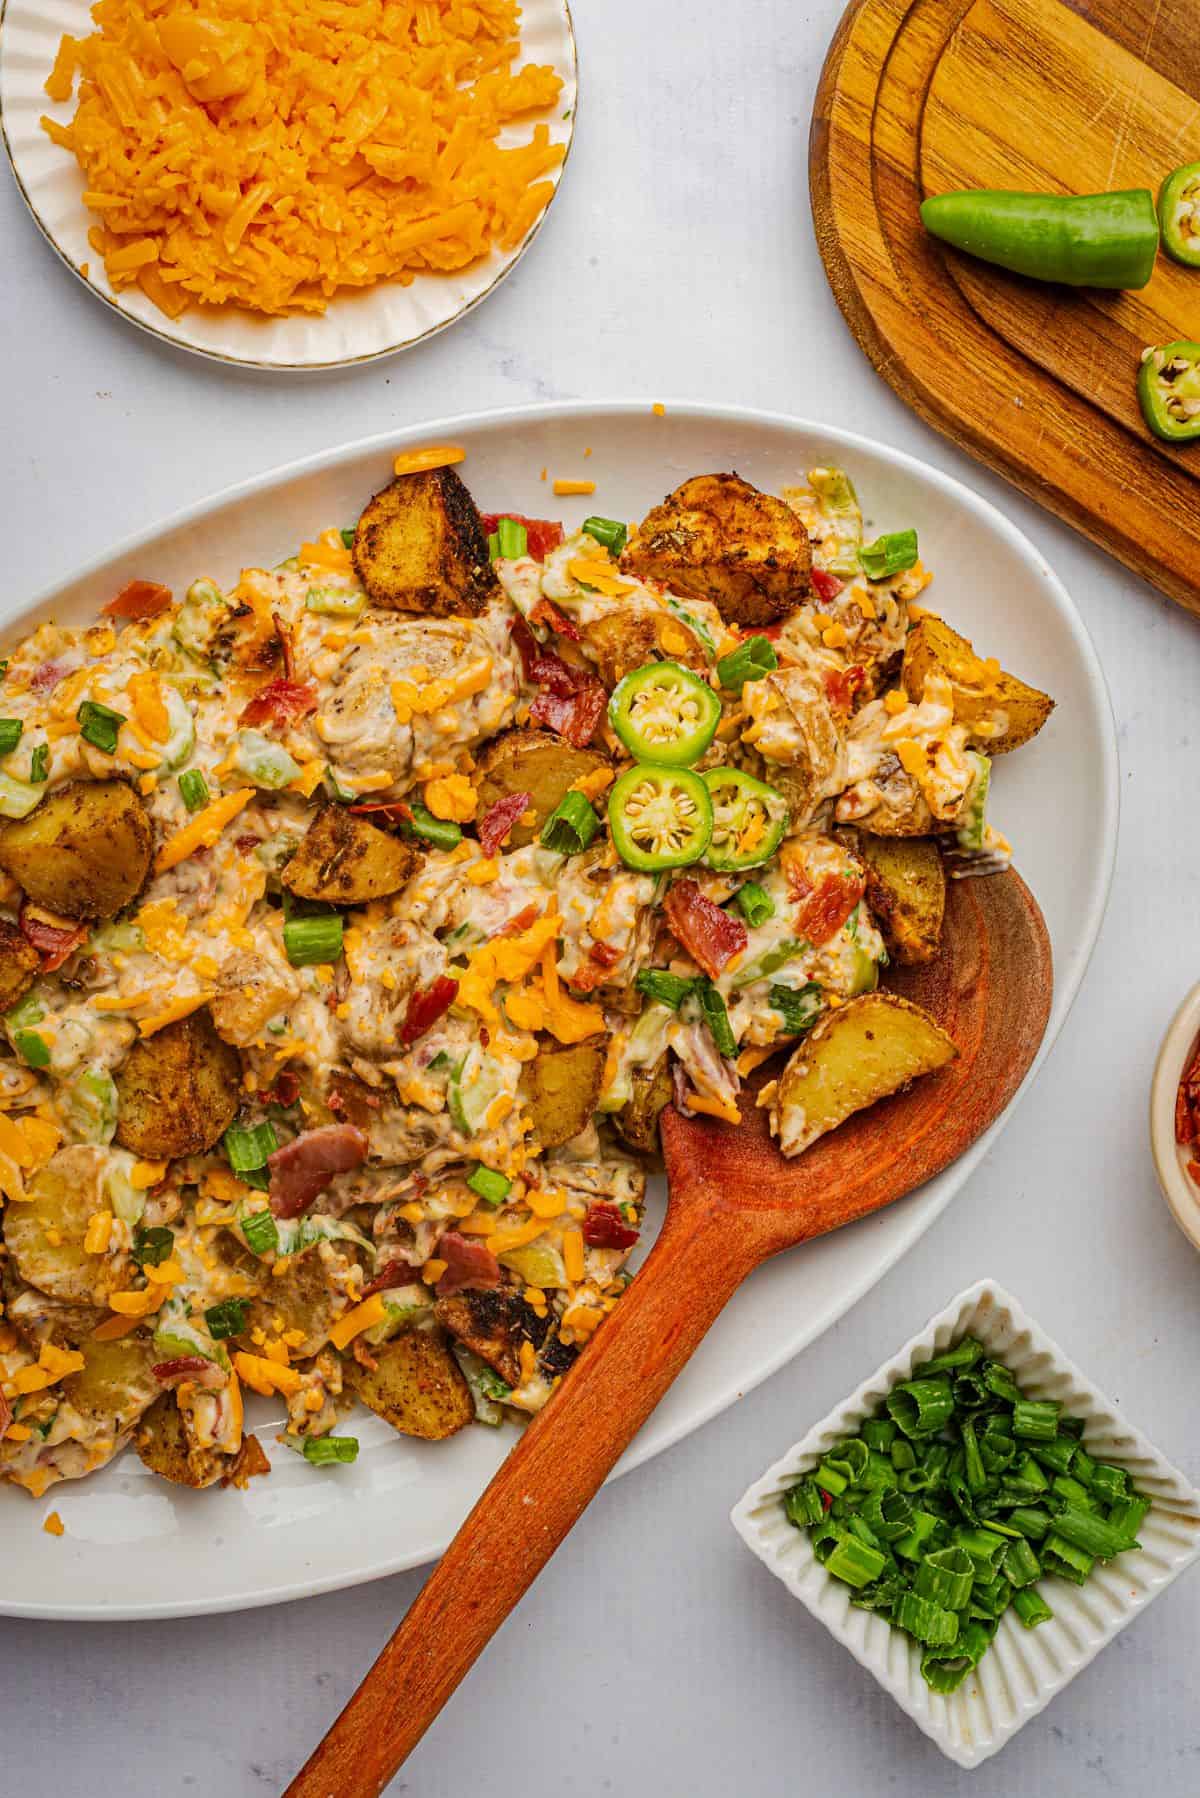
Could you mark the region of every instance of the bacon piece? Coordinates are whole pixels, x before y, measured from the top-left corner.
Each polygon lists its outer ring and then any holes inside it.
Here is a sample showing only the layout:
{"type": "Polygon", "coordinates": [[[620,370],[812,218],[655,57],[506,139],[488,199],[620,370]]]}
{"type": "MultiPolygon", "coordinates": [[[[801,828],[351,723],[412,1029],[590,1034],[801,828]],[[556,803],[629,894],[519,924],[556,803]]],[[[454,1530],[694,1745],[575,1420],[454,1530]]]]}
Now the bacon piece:
{"type": "Polygon", "coordinates": [[[436,1290],[438,1298],[445,1298],[464,1290],[494,1288],[502,1282],[502,1270],[496,1258],[481,1240],[467,1237],[456,1231],[449,1231],[442,1236],[437,1245],[437,1258],[446,1261],[446,1270],[438,1282],[436,1290]]]}
{"type": "Polygon", "coordinates": [[[509,794],[496,801],[483,816],[478,825],[478,840],[485,855],[490,857],[495,854],[509,834],[513,826],[532,803],[532,795],[528,790],[509,794]]]}
{"type": "Polygon", "coordinates": [[[540,915],[539,908],[536,904],[530,903],[510,919],[494,934],[501,937],[520,934],[531,926],[540,915]]]}
{"type": "Polygon", "coordinates": [[[376,1275],[371,1281],[362,1287],[362,1297],[366,1298],[380,1291],[413,1283],[419,1279],[419,1270],[409,1262],[398,1258],[392,1258],[376,1275]]]}
{"type": "Polygon", "coordinates": [[[173,1388],[186,1379],[205,1386],[222,1385],[226,1382],[222,1371],[216,1364],[201,1355],[178,1357],[152,1366],[152,1374],[159,1383],[165,1387],[173,1388]]]}
{"type": "Polygon", "coordinates": [[[103,615],[128,620],[146,620],[157,616],[170,607],[172,600],[172,590],[156,582],[136,579],[127,583],[116,596],[107,602],[101,609],[103,615]]]}
{"type": "Polygon", "coordinates": [[[730,916],[702,893],[697,882],[686,878],[673,884],[666,897],[663,908],[670,931],[709,977],[716,979],[732,956],[745,950],[749,936],[744,922],[730,916]]]}
{"type": "Polygon", "coordinates": [[[823,602],[829,602],[838,596],[844,588],[844,582],[832,573],[814,567],[811,572],[811,584],[816,597],[823,602]]]}
{"type": "Polygon", "coordinates": [[[410,996],[403,1025],[400,1032],[400,1040],[406,1046],[418,1040],[447,1010],[457,995],[458,981],[442,974],[427,988],[419,989],[410,996]]]}
{"type": "Polygon", "coordinates": [[[351,805],[347,808],[350,813],[357,815],[384,814],[382,822],[395,826],[402,822],[412,824],[413,814],[410,805],[400,801],[378,801],[351,805]]]}
{"type": "Polygon", "coordinates": [[[592,944],[589,950],[589,959],[572,973],[567,979],[567,983],[575,992],[590,992],[603,983],[608,972],[621,958],[621,951],[609,944],[598,942],[592,944]]]}
{"type": "Polygon", "coordinates": [[[311,681],[298,682],[279,677],[272,680],[249,700],[239,715],[239,723],[249,726],[265,724],[278,728],[298,721],[316,709],[318,704],[318,689],[311,681]]]}
{"type": "Polygon", "coordinates": [[[45,695],[50,691],[73,670],[73,663],[48,660],[33,670],[29,682],[30,690],[39,695],[45,695]]]}
{"type": "Polygon", "coordinates": [[[866,881],[864,874],[842,871],[823,875],[814,889],[801,869],[793,868],[789,870],[789,892],[795,904],[794,919],[798,935],[817,947],[827,942],[844,924],[865,893],[866,881]]]}
{"type": "Polygon", "coordinates": [[[844,713],[849,713],[855,697],[865,683],[866,671],[861,665],[854,665],[844,670],[831,670],[824,673],[823,682],[826,694],[832,706],[844,713]]]}
{"type": "Polygon", "coordinates": [[[59,968],[84,941],[89,933],[86,925],[65,920],[52,913],[34,905],[27,899],[23,899],[18,914],[19,928],[26,939],[43,957],[43,972],[51,972],[59,968]]]}
{"type": "Polygon", "coordinates": [[[513,623],[512,634],[522,661],[525,678],[540,689],[530,710],[531,722],[544,725],[575,747],[582,748],[589,743],[606,709],[608,698],[607,690],[594,674],[567,664],[556,654],[539,645],[527,622],[519,617],[513,623]]]}
{"type": "Polygon", "coordinates": [[[497,531],[500,517],[509,517],[526,528],[528,554],[536,560],[543,561],[549,553],[563,543],[563,528],[561,522],[530,518],[512,513],[499,514],[483,513],[481,517],[481,524],[485,535],[490,535],[497,531]]]}
{"type": "Polygon", "coordinates": [[[306,1131],[268,1156],[270,1208],[277,1218],[290,1219],[300,1216],[336,1175],[361,1165],[368,1153],[368,1138],[364,1132],[351,1123],[337,1123],[306,1131]]]}
{"type": "Polygon", "coordinates": [[[543,625],[554,633],[574,642],[582,642],[582,633],[578,625],[563,613],[549,600],[544,597],[537,601],[531,610],[530,617],[533,622],[543,625]]]}
{"type": "Polygon", "coordinates": [[[589,949],[589,958],[604,969],[611,969],[621,958],[621,951],[613,945],[603,942],[594,942],[589,949]]]}
{"type": "Polygon", "coordinates": [[[273,1085],[267,1095],[268,1100],[286,1109],[294,1104],[299,1096],[300,1082],[295,1072],[285,1069],[278,1074],[273,1085]]]}
{"type": "Polygon", "coordinates": [[[596,1202],[590,1205],[582,1225],[584,1240],[590,1247],[623,1249],[630,1247],[639,1240],[639,1227],[628,1225],[616,1204],[596,1202]]]}

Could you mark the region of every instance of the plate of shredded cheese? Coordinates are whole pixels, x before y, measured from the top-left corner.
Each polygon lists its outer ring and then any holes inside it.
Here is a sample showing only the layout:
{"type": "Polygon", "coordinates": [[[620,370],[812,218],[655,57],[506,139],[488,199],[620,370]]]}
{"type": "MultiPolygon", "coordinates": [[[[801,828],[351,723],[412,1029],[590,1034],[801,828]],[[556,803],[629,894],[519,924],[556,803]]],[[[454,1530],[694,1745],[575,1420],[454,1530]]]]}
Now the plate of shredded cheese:
{"type": "Polygon", "coordinates": [[[122,316],[170,343],[222,361],[273,369],[329,368],[391,354],[440,331],[487,297],[528,248],[556,191],[570,145],[576,105],[575,43],[567,0],[366,0],[333,19],[312,0],[128,0],[8,0],[0,13],[0,122],[18,185],[42,233],[72,272],[122,316]]]}

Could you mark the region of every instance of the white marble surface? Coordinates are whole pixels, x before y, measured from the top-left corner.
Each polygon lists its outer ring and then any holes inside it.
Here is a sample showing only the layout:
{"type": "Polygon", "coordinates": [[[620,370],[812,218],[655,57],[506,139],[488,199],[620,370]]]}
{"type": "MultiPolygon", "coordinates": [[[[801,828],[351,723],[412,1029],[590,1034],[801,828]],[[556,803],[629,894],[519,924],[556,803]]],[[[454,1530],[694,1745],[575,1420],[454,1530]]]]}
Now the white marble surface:
{"type": "MultiPolygon", "coordinates": [[[[1123,766],[1122,846],[1108,919],[1082,996],[1036,1088],[990,1159],[918,1247],[819,1344],[705,1430],[601,1496],[391,1789],[433,1798],[683,1793],[885,1792],[936,1798],[968,1784],[738,1544],[726,1513],[750,1479],[957,1290],[984,1273],[1000,1279],[1190,1477],[1200,1478],[1194,1378],[1200,1351],[1200,1267],[1159,1201],[1145,1146],[1148,1080],[1160,1032],[1196,970],[1195,710],[1200,644],[1195,623],[957,452],[908,414],[862,359],[831,299],[813,241],[806,190],[807,117],[838,0],[692,0],[577,0],[583,98],[571,169],[539,243],[503,290],[462,326],[405,357],[343,375],[296,380],[231,374],[163,349],[109,316],[64,275],[30,224],[9,179],[1,177],[0,512],[6,522],[3,594],[16,602],[149,518],[283,459],[397,423],[488,405],[569,396],[696,397],[777,407],[874,433],[974,482],[1037,540],[1077,597],[1111,681],[1123,766]]],[[[89,1628],[7,1622],[0,1628],[0,1790],[42,1798],[97,1780],[127,1798],[196,1793],[252,1798],[281,1789],[420,1586],[417,1572],[364,1589],[238,1618],[89,1628]]],[[[1200,1583],[1176,1586],[1003,1754],[970,1779],[972,1798],[1018,1789],[1063,1795],[1199,1789],[1200,1583]]]]}

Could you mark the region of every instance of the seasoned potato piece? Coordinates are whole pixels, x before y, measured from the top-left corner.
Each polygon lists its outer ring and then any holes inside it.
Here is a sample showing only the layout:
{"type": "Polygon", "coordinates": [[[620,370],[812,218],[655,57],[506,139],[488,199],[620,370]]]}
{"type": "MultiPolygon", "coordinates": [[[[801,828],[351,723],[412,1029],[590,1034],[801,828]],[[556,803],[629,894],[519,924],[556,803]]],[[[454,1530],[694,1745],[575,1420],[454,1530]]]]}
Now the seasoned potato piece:
{"type": "Polygon", "coordinates": [[[147,1337],[130,1335],[113,1341],[85,1340],[79,1347],[85,1358],[85,1368],[63,1380],[61,1390],[63,1397],[84,1416],[99,1422],[110,1421],[115,1434],[125,1433],[158,1398],[162,1389],[151,1370],[160,1358],[147,1337]]]}
{"type": "Polygon", "coordinates": [[[479,614],[499,589],[489,558],[486,537],[473,499],[453,467],[398,476],[373,497],[359,519],[352,553],[357,573],[372,602],[384,608],[436,616],[479,614]]]}
{"type": "Polygon", "coordinates": [[[143,802],[123,780],[72,781],[50,793],[28,817],[0,824],[0,867],[14,878],[34,902],[71,919],[105,919],[114,916],[137,896],[150,871],[153,846],[153,828],[143,802]]]}
{"type": "Polygon", "coordinates": [[[631,1069],[632,1096],[615,1115],[613,1120],[620,1135],[630,1147],[643,1153],[656,1153],[659,1145],[658,1116],[672,1098],[672,1083],[668,1056],[665,1052],[652,1066],[631,1069]]]}
{"type": "Polygon", "coordinates": [[[246,1048],[254,1043],[272,1017],[287,1010],[300,994],[300,981],[289,968],[250,950],[237,955],[222,967],[219,990],[210,1002],[209,1010],[216,1032],[228,1043],[246,1048]]]}
{"type": "Polygon", "coordinates": [[[947,881],[941,856],[933,840],[917,837],[890,837],[850,831],[843,834],[867,870],[867,902],[893,959],[902,965],[917,965],[934,959],[940,944],[947,881]]]}
{"type": "Polygon", "coordinates": [[[237,1114],[241,1091],[241,1063],[236,1049],[221,1040],[205,1008],[136,1042],[115,1078],[119,1104],[116,1139],[120,1145],[147,1159],[163,1159],[206,1151],[216,1143],[237,1114]]]}
{"type": "Polygon", "coordinates": [[[789,613],[808,598],[811,586],[811,547],[802,522],[783,501],[757,489],[731,472],[691,477],[649,513],[621,557],[621,567],[641,578],[661,582],[677,595],[698,597],[716,604],[726,622],[741,625],[764,625],[789,613]]]}
{"type": "Polygon", "coordinates": [[[611,689],[628,673],[655,659],[669,655],[670,659],[700,672],[707,671],[708,659],[701,643],[683,623],[666,613],[630,613],[617,611],[581,624],[582,646],[594,659],[601,678],[611,689]]]}
{"type": "Polygon", "coordinates": [[[493,1368],[508,1385],[516,1387],[521,1381],[521,1344],[529,1340],[537,1348],[544,1340],[547,1324],[518,1293],[508,1289],[494,1288],[482,1290],[467,1290],[437,1301],[435,1308],[435,1318],[459,1340],[493,1368]]]}
{"type": "Polygon", "coordinates": [[[104,1305],[109,1295],[126,1283],[128,1268],[123,1258],[87,1254],[83,1242],[91,1215],[108,1207],[102,1186],[107,1152],[93,1145],[75,1145],[58,1151],[26,1184],[26,1201],[7,1205],[3,1218],[4,1239],[21,1279],[54,1298],[75,1305],[104,1305]]]}
{"type": "Polygon", "coordinates": [[[14,923],[0,919],[0,1011],[7,1011],[18,1003],[35,983],[41,968],[41,958],[38,952],[14,923]]]}
{"type": "Polygon", "coordinates": [[[935,1020],[921,1008],[893,994],[877,992],[860,997],[826,1014],[795,1050],[778,1079],[770,1101],[770,1122],[784,1156],[795,1156],[853,1114],[900,1090],[917,1078],[945,1066],[959,1054],[956,1045],[935,1020]]]}
{"type": "Polygon", "coordinates": [[[192,1440],[173,1392],[167,1391],[152,1405],[137,1433],[135,1444],[139,1457],[149,1469],[172,1483],[198,1489],[210,1487],[231,1469],[231,1460],[213,1447],[201,1447],[192,1440]]]}
{"type": "Polygon", "coordinates": [[[253,1332],[257,1327],[275,1334],[275,1319],[281,1319],[283,1332],[304,1331],[304,1342],[292,1346],[293,1355],[307,1357],[317,1354],[327,1342],[332,1324],[340,1313],[318,1250],[311,1249],[290,1260],[286,1273],[264,1283],[263,1292],[250,1303],[244,1340],[247,1347],[251,1346],[253,1332]]]}
{"type": "Polygon", "coordinates": [[[282,885],[301,898],[343,905],[358,905],[396,893],[422,865],[423,855],[411,844],[376,827],[362,817],[353,815],[343,805],[325,804],[280,875],[282,885]]]}
{"type": "Polygon", "coordinates": [[[377,1366],[368,1370],[351,1356],[343,1357],[344,1381],[357,1398],[401,1433],[431,1441],[443,1440],[473,1420],[475,1410],[469,1387],[441,1332],[409,1328],[370,1353],[377,1366]]]}
{"type": "Polygon", "coordinates": [[[530,810],[537,814],[532,824],[515,823],[509,836],[508,845],[516,849],[532,842],[573,783],[611,764],[601,752],[588,748],[575,748],[551,733],[532,729],[512,729],[494,739],[478,754],[477,783],[480,816],[499,800],[511,794],[524,791],[531,794],[530,810]]]}
{"type": "Polygon", "coordinates": [[[863,809],[865,801],[856,789],[850,789],[836,803],[833,816],[840,823],[860,822],[878,837],[899,838],[927,837],[940,828],[916,781],[907,773],[893,749],[884,749],[869,777],[878,793],[867,809],[863,809]]]}
{"type": "Polygon", "coordinates": [[[975,741],[992,757],[1016,749],[1034,737],[1046,723],[1055,705],[1051,697],[975,654],[972,644],[935,615],[927,611],[907,636],[902,667],[902,681],[909,699],[917,704],[923,696],[926,673],[936,670],[947,676],[953,689],[955,720],[971,729],[975,741]]]}
{"type": "Polygon", "coordinates": [[[22,1338],[36,1349],[46,1340],[57,1346],[78,1346],[106,1317],[105,1309],[87,1304],[71,1303],[51,1298],[37,1289],[25,1286],[11,1270],[11,1259],[3,1281],[4,1316],[22,1338]]]}
{"type": "Polygon", "coordinates": [[[524,1066],[521,1083],[522,1097],[533,1120],[533,1139],[541,1150],[559,1146],[577,1135],[592,1119],[600,1091],[606,1055],[607,1038],[594,1036],[581,1043],[566,1046],[544,1041],[534,1060],[524,1066]]]}

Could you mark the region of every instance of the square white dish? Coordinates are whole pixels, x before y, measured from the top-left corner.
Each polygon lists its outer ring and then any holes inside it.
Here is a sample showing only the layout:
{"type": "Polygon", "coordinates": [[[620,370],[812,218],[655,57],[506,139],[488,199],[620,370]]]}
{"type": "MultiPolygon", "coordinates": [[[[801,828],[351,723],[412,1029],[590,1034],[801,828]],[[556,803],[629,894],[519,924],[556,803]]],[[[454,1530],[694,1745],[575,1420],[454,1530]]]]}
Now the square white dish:
{"type": "Polygon", "coordinates": [[[749,1488],[731,1515],[741,1539],[880,1684],[947,1757],[971,1769],[998,1751],[1173,1580],[1200,1556],[1200,1493],[1134,1428],[1003,1288],[985,1279],[959,1295],[749,1488]],[[1122,1466],[1153,1506],[1139,1530],[1140,1547],[1096,1567],[1084,1588],[1051,1576],[1039,1582],[1054,1618],[1028,1631],[1010,1607],[979,1666],[953,1695],[935,1694],[922,1680],[918,1645],[880,1615],[851,1607],[852,1589],[826,1572],[813,1555],[808,1534],[787,1521],[782,1496],[840,1437],[854,1433],[894,1385],[966,1333],[978,1337],[992,1356],[1004,1361],[1027,1396],[1061,1401],[1066,1413],[1085,1419],[1084,1445],[1093,1457],[1122,1466]]]}

